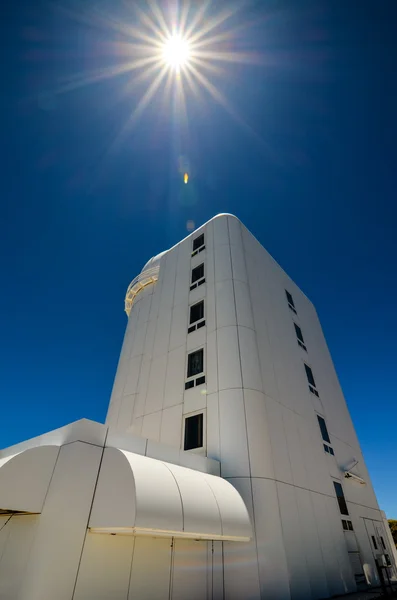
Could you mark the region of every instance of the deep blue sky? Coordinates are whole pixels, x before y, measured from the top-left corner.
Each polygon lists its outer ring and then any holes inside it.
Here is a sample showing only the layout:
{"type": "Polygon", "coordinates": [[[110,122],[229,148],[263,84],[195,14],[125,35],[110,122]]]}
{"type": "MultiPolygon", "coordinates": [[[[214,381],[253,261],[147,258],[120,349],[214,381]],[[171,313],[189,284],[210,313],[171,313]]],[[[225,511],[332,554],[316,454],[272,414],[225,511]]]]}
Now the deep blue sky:
{"type": "MultiPolygon", "coordinates": [[[[151,256],[173,245],[187,234],[186,223],[192,219],[198,226],[220,211],[236,214],[315,303],[380,501],[390,517],[397,518],[396,436],[397,244],[397,156],[397,3],[393,0],[272,1],[242,2],[240,12],[221,27],[223,32],[239,23],[246,26],[226,42],[229,49],[255,54],[255,64],[225,63],[222,75],[210,74],[212,83],[226,96],[237,118],[233,117],[207,93],[187,96],[188,127],[160,90],[136,125],[114,146],[115,139],[145,90],[129,73],[61,93],[63,86],[77,73],[87,78],[93,70],[124,63],[127,37],[92,16],[100,10],[127,24],[137,24],[133,13],[120,1],[73,3],[16,0],[1,6],[2,80],[0,103],[2,188],[1,193],[0,395],[2,406],[0,448],[85,417],[103,422],[126,323],[122,302],[127,285],[151,256]],[[177,163],[182,154],[191,174],[189,186],[183,186],[177,163]],[[84,19],[75,19],[75,7],[87,6],[84,19]]],[[[214,2],[208,11],[211,17],[228,3],[214,2]]]]}

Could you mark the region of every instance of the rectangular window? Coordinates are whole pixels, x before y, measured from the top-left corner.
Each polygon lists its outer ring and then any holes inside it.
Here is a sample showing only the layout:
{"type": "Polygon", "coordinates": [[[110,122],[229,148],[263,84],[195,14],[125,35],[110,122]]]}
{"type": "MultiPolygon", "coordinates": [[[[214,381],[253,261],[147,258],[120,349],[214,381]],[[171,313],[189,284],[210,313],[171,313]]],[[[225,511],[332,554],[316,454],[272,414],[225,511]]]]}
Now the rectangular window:
{"type": "Polygon", "coordinates": [[[192,377],[199,374],[203,372],[204,368],[203,360],[204,356],[204,352],[202,348],[189,354],[188,359],[187,378],[192,377]]]}
{"type": "Polygon", "coordinates": [[[195,304],[190,307],[190,322],[189,320],[190,325],[197,322],[204,318],[204,300],[201,300],[201,301],[195,304]]]}
{"type": "Polygon", "coordinates": [[[338,502],[339,508],[342,515],[349,515],[346,502],[345,499],[342,486],[339,482],[333,481],[336,495],[338,502]]]}
{"type": "Polygon", "coordinates": [[[195,288],[205,282],[204,273],[204,263],[201,264],[192,269],[191,279],[191,283],[190,290],[194,289],[195,288]]]}
{"type": "Polygon", "coordinates": [[[373,536],[371,536],[373,544],[375,550],[379,549],[378,548],[376,541],[375,536],[371,535],[373,536]]]}
{"type": "Polygon", "coordinates": [[[348,530],[348,525],[346,520],[342,520],[343,531],[344,530],[348,530]]]}
{"type": "Polygon", "coordinates": [[[195,415],[185,418],[184,450],[189,450],[197,448],[201,448],[203,445],[203,415],[202,413],[195,415]]]}
{"type": "Polygon", "coordinates": [[[329,447],[329,453],[334,456],[334,451],[332,447],[329,447]]]}
{"type": "Polygon", "coordinates": [[[383,547],[386,551],[386,546],[384,540],[382,536],[380,536],[380,537],[382,544],[383,547]]]}
{"type": "Polygon", "coordinates": [[[204,247],[204,233],[197,237],[198,238],[193,239],[193,246],[192,248],[194,253],[197,249],[198,251],[203,245],[204,247]]]}
{"type": "Polygon", "coordinates": [[[299,346],[303,348],[303,349],[307,351],[306,345],[305,345],[301,328],[294,322],[295,332],[296,330],[297,339],[299,346]]]}
{"type": "Polygon", "coordinates": [[[289,307],[296,315],[297,313],[292,296],[286,289],[285,291],[289,307]]]}
{"type": "Polygon", "coordinates": [[[305,362],[304,364],[306,373],[309,385],[316,387],[316,386],[312,370],[305,362]]]}
{"type": "Polygon", "coordinates": [[[351,531],[355,530],[353,528],[353,526],[351,521],[347,521],[348,527],[349,530],[351,531]]]}
{"type": "Polygon", "coordinates": [[[326,442],[331,443],[330,440],[328,432],[324,418],[318,415],[317,416],[317,417],[322,436],[322,439],[326,442]]]}
{"type": "Polygon", "coordinates": [[[324,450],[326,453],[329,453],[329,446],[325,444],[323,444],[324,450]]]}

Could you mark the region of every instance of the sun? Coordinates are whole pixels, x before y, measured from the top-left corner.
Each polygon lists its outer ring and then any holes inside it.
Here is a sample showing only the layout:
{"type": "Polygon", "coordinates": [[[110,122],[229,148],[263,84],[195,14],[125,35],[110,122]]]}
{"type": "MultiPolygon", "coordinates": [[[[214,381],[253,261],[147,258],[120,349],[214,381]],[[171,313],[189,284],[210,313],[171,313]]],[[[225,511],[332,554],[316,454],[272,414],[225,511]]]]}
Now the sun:
{"type": "Polygon", "coordinates": [[[165,63],[172,68],[178,71],[182,67],[187,64],[191,55],[191,49],[188,40],[184,39],[180,34],[174,34],[165,41],[162,54],[165,63]]]}

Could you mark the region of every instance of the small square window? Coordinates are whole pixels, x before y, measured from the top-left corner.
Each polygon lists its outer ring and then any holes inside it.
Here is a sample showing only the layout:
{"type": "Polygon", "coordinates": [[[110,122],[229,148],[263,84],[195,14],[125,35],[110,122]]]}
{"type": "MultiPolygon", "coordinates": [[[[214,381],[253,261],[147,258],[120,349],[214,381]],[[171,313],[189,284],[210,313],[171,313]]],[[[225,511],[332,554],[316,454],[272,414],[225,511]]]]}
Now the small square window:
{"type": "Polygon", "coordinates": [[[192,324],[204,318],[204,300],[201,300],[201,301],[195,304],[190,307],[190,319],[189,323],[192,324]]]}
{"type": "Polygon", "coordinates": [[[204,368],[203,360],[204,356],[204,352],[202,348],[189,354],[188,359],[187,378],[192,377],[199,374],[203,372],[204,368]]]}
{"type": "Polygon", "coordinates": [[[292,295],[286,290],[285,291],[288,303],[294,310],[295,308],[295,307],[292,295]]]}
{"type": "Polygon", "coordinates": [[[184,450],[189,450],[203,447],[203,415],[202,413],[195,415],[185,418],[184,448],[184,450]]]}
{"type": "Polygon", "coordinates": [[[308,383],[315,388],[316,386],[312,370],[305,362],[304,364],[307,377],[308,383]]]}
{"type": "Polygon", "coordinates": [[[192,269],[191,280],[192,284],[200,280],[204,277],[204,263],[201,264],[192,269]]]}
{"type": "Polygon", "coordinates": [[[197,237],[198,238],[193,239],[193,246],[192,248],[193,252],[197,250],[203,246],[204,244],[204,233],[197,237]]]}
{"type": "Polygon", "coordinates": [[[349,514],[343,491],[342,485],[339,482],[333,481],[336,495],[338,502],[339,508],[342,515],[349,515],[349,514]]]}
{"type": "Polygon", "coordinates": [[[322,438],[325,442],[330,443],[330,440],[326,424],[324,418],[318,415],[317,416],[317,417],[320,429],[322,436],[322,438]]]}

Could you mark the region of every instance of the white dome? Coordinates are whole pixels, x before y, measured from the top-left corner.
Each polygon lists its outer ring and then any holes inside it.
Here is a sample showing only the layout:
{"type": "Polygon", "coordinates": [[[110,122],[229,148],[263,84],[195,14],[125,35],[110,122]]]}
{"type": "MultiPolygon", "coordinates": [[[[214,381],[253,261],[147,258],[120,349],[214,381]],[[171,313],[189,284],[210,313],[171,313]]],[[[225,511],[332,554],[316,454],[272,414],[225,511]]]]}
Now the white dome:
{"type": "Polygon", "coordinates": [[[142,272],[150,268],[152,268],[158,265],[159,262],[162,257],[167,251],[164,251],[151,258],[144,266],[141,272],[142,272]]]}

